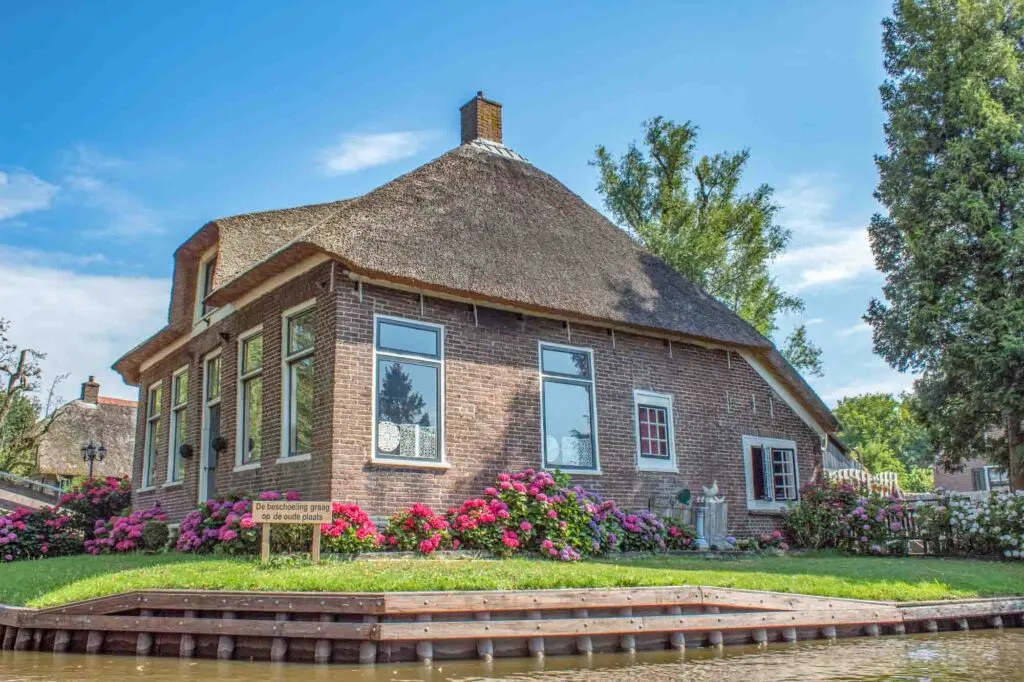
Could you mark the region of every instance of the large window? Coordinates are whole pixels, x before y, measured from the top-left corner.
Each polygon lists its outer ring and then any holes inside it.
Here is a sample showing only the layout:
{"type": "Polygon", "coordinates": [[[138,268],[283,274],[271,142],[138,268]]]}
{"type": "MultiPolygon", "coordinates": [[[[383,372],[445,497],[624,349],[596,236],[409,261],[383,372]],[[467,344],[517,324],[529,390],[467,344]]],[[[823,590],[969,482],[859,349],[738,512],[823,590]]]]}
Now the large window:
{"type": "Polygon", "coordinates": [[[792,441],[744,436],[743,440],[748,508],[753,509],[780,509],[788,503],[798,499],[799,483],[797,465],[796,444],[792,441]]]}
{"type": "Polygon", "coordinates": [[[975,491],[990,491],[1009,490],[1009,479],[1007,471],[1004,468],[996,466],[985,466],[972,469],[973,486],[975,491]]]}
{"type": "Polygon", "coordinates": [[[443,327],[436,325],[378,316],[375,320],[375,404],[374,455],[376,459],[409,460],[440,463],[443,459],[442,444],[443,327]]]}
{"type": "Polygon", "coordinates": [[[200,451],[201,459],[199,471],[199,501],[203,502],[214,495],[216,487],[217,452],[213,446],[215,441],[221,436],[221,357],[219,350],[206,357],[204,368],[202,438],[200,451]]]}
{"type": "Polygon", "coordinates": [[[184,474],[184,461],[179,452],[181,446],[186,443],[188,434],[187,413],[188,391],[188,369],[187,365],[173,374],[171,384],[171,416],[170,441],[168,454],[167,485],[183,482],[184,474]]]}
{"type": "Polygon", "coordinates": [[[676,471],[672,410],[672,399],[670,395],[638,390],[634,390],[634,425],[637,442],[637,465],[640,470],[676,471]]]}
{"type": "Polygon", "coordinates": [[[162,408],[162,381],[151,385],[147,393],[146,414],[146,424],[142,484],[142,488],[150,488],[154,486],[156,457],[159,447],[159,441],[162,430],[161,412],[162,408]]]}
{"type": "Polygon", "coordinates": [[[599,471],[596,425],[596,410],[593,377],[592,355],[591,350],[541,343],[539,347],[541,382],[543,461],[545,467],[579,471],[599,471]]]}
{"type": "Polygon", "coordinates": [[[262,451],[262,407],[263,385],[262,381],[263,339],[262,331],[258,328],[245,333],[239,338],[238,399],[238,427],[236,467],[258,466],[262,451]]]}
{"type": "Polygon", "coordinates": [[[284,393],[282,459],[309,457],[312,451],[313,425],[313,380],[315,337],[315,310],[311,302],[285,313],[283,330],[284,342],[284,393]]]}

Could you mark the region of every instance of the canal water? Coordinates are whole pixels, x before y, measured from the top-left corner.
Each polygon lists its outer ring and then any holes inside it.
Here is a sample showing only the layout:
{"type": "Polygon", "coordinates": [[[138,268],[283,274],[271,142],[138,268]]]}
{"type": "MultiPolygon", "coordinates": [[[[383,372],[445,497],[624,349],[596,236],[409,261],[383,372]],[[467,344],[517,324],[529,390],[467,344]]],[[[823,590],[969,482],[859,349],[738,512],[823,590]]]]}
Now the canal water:
{"type": "Polygon", "coordinates": [[[127,656],[92,656],[0,651],[0,679],[4,682],[76,681],[91,682],[165,682],[181,680],[187,682],[315,682],[341,680],[346,682],[515,680],[556,682],[700,680],[758,682],[841,680],[907,680],[914,681],[981,680],[999,682],[1024,680],[1024,630],[1004,630],[845,640],[835,642],[813,641],[764,648],[728,647],[723,650],[689,650],[682,654],[662,651],[576,657],[551,657],[545,660],[498,660],[488,665],[477,661],[435,663],[431,666],[412,664],[362,666],[321,666],[159,658],[138,659],[127,656]]]}

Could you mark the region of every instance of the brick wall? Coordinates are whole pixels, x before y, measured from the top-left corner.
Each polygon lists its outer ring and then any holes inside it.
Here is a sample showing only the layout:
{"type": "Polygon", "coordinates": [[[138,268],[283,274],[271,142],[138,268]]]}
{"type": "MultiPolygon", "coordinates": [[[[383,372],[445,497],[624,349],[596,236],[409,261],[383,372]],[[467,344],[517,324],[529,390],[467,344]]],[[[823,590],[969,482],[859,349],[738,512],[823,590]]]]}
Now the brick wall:
{"type": "Polygon", "coordinates": [[[990,464],[982,459],[972,459],[963,461],[963,467],[960,471],[952,472],[946,470],[940,465],[934,466],[935,486],[949,491],[964,492],[974,491],[974,483],[972,469],[980,468],[990,464]]]}
{"type": "MultiPolygon", "coordinates": [[[[135,493],[135,504],[149,505],[158,499],[175,518],[196,505],[198,481],[202,355],[222,345],[222,431],[230,443],[216,470],[219,491],[295,488],[307,496],[356,502],[378,517],[419,500],[442,510],[482,491],[499,472],[541,465],[538,345],[541,340],[593,349],[601,474],[575,476],[575,480],[626,506],[666,511],[683,486],[697,494],[715,479],[730,505],[730,528],[740,535],[775,527],[779,516],[747,513],[741,436],[765,436],[796,441],[800,480],[806,483],[820,460],[820,441],[738,354],[678,343],[670,347],[661,340],[595,328],[480,308],[433,298],[418,295],[370,285],[359,289],[337,269],[334,292],[329,291],[330,264],[323,264],[227,317],[143,374],[135,467],[136,482],[141,480],[145,422],[145,387],[158,378],[164,378],[164,431],[169,428],[171,372],[189,363],[189,441],[196,449],[181,486],[135,493]],[[445,390],[444,439],[446,470],[371,464],[373,393],[373,317],[376,312],[445,325],[445,390]],[[315,296],[317,301],[313,454],[310,461],[279,464],[281,399],[281,312],[315,296]],[[258,469],[234,473],[237,386],[237,335],[262,322],[264,334],[263,464],[258,469]],[[678,473],[637,472],[632,391],[637,388],[672,394],[678,473]]],[[[156,465],[157,486],[166,480],[166,432],[156,465]]]]}

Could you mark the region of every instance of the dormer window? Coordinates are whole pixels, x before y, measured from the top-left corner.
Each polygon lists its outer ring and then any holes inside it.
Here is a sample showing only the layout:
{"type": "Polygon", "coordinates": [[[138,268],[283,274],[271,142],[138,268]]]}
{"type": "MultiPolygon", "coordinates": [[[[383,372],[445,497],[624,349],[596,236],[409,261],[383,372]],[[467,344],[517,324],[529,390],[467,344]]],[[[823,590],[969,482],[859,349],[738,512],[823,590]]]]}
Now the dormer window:
{"type": "Polygon", "coordinates": [[[211,253],[204,257],[200,264],[197,290],[196,313],[196,317],[197,321],[206,317],[214,310],[214,307],[209,305],[205,302],[206,297],[212,292],[217,258],[216,250],[212,250],[211,253]]]}

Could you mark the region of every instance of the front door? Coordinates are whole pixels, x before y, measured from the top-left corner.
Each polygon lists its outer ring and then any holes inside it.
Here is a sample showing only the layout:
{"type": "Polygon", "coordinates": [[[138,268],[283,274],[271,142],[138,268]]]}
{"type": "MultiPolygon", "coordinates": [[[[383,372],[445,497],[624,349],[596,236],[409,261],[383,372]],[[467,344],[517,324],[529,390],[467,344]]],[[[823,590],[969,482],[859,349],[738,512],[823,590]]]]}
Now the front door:
{"type": "Polygon", "coordinates": [[[208,356],[205,362],[203,392],[203,411],[200,460],[199,465],[199,486],[198,497],[199,503],[203,503],[216,494],[216,474],[218,454],[214,444],[221,434],[221,357],[218,350],[215,355],[208,356]]]}

